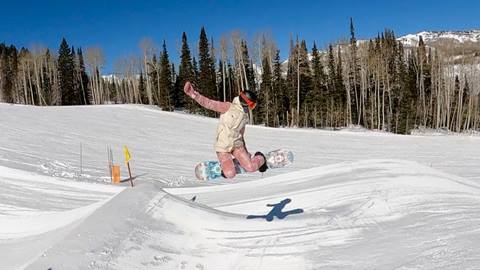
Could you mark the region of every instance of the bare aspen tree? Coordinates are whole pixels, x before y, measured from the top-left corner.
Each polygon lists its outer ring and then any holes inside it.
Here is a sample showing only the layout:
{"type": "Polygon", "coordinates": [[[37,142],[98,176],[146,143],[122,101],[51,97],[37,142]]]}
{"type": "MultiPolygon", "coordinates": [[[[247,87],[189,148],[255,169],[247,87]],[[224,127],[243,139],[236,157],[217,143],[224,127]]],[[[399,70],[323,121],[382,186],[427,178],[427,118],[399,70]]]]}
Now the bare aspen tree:
{"type": "Polygon", "coordinates": [[[36,46],[33,46],[31,56],[32,54],[33,74],[35,79],[35,83],[36,95],[38,98],[38,105],[47,105],[44,98],[43,91],[44,91],[42,83],[43,81],[43,74],[42,70],[43,68],[43,60],[45,53],[46,49],[38,45],[34,45],[36,46]]]}
{"type": "Polygon", "coordinates": [[[99,76],[99,72],[102,68],[105,62],[105,61],[102,49],[99,47],[90,47],[86,49],[86,61],[85,61],[87,65],[90,69],[90,74],[92,79],[91,82],[91,86],[93,97],[93,104],[102,104],[105,100],[105,94],[103,90],[102,78],[99,76]]]}
{"type": "MultiPolygon", "coordinates": [[[[156,49],[154,44],[152,40],[148,38],[143,38],[140,43],[140,46],[142,50],[143,60],[143,69],[145,74],[149,74],[150,70],[148,64],[152,57],[152,56],[156,49]]],[[[149,104],[150,105],[154,104],[153,103],[152,86],[151,80],[150,82],[149,76],[145,76],[146,86],[146,91],[149,104]]]]}
{"type": "MultiPolygon", "coordinates": [[[[355,70],[354,63],[356,64],[356,60],[354,61],[353,58],[354,52],[353,54],[354,48],[350,45],[343,45],[339,44],[344,48],[346,57],[344,63],[340,63],[345,67],[342,69],[343,73],[342,76],[345,87],[346,95],[346,125],[349,126],[353,124],[352,115],[353,114],[352,109],[352,102],[351,95],[352,91],[356,96],[356,80],[355,82],[356,76],[352,74],[357,72],[353,71],[355,70]]],[[[356,48],[355,50],[355,56],[356,54],[356,48]]],[[[358,106],[357,109],[358,112],[358,106]]],[[[347,44],[349,43],[344,43],[347,44]]]]}
{"type": "MultiPolygon", "coordinates": [[[[267,35],[265,39],[266,52],[265,53],[267,54],[268,64],[270,65],[270,69],[273,76],[274,70],[274,60],[277,49],[276,45],[271,36],[267,35]]],[[[277,116],[278,118],[278,96],[279,94],[274,92],[273,87],[273,82],[272,84],[269,93],[270,94],[266,97],[269,99],[273,99],[273,101],[267,103],[267,111],[272,113],[271,114],[273,119],[272,121],[274,127],[275,125],[275,121],[274,117],[277,116]],[[270,108],[270,104],[272,104],[273,108],[270,108]]]]}
{"type": "Polygon", "coordinates": [[[143,60],[134,55],[129,55],[131,56],[124,57],[117,60],[115,66],[116,73],[121,77],[122,81],[122,85],[121,89],[117,91],[120,101],[126,103],[141,103],[141,98],[138,85],[139,81],[138,75],[142,69],[143,65],[143,60]]]}
{"type": "Polygon", "coordinates": [[[28,89],[27,82],[27,72],[28,68],[27,65],[27,60],[25,56],[20,59],[20,68],[22,76],[22,82],[24,93],[23,92],[24,100],[24,104],[31,104],[31,102],[29,99],[28,89]]]}
{"type": "MultiPolygon", "coordinates": [[[[268,31],[264,31],[262,32],[258,32],[254,35],[253,44],[253,50],[252,59],[254,63],[254,67],[257,71],[263,69],[262,64],[263,66],[263,58],[266,57],[271,67],[272,67],[274,54],[275,50],[275,45],[271,33],[268,31]]],[[[259,77],[260,73],[258,72],[254,72],[255,77],[257,82],[260,82],[261,78],[259,77]]]]}
{"type": "Polygon", "coordinates": [[[221,68],[223,93],[223,100],[225,103],[226,99],[226,75],[227,71],[226,66],[228,51],[228,41],[227,37],[223,36],[220,40],[220,56],[222,64],[221,68]]]}
{"type": "Polygon", "coordinates": [[[360,79],[360,83],[359,106],[359,118],[358,123],[364,123],[364,125],[367,125],[365,104],[366,100],[366,94],[368,90],[368,80],[369,76],[368,71],[368,45],[365,41],[365,43],[359,47],[360,70],[359,72],[360,79]]]}
{"type": "Polygon", "coordinates": [[[472,78],[471,83],[471,90],[472,102],[471,115],[472,113],[471,128],[473,130],[477,130],[478,126],[479,117],[480,109],[479,105],[480,87],[480,69],[479,71],[480,63],[480,57],[475,57],[472,64],[471,69],[472,70],[471,77],[472,78]]]}
{"type": "Polygon", "coordinates": [[[52,105],[56,105],[60,104],[61,100],[61,95],[59,85],[58,61],[58,56],[54,55],[52,55],[53,60],[50,62],[49,69],[49,74],[51,74],[52,84],[51,103],[52,105]]]}
{"type": "Polygon", "coordinates": [[[30,98],[31,100],[30,104],[35,105],[36,105],[34,97],[33,85],[32,80],[31,70],[32,62],[32,55],[30,54],[28,54],[26,58],[27,62],[27,67],[26,65],[27,73],[28,85],[30,98]]]}
{"type": "Polygon", "coordinates": [[[231,38],[233,46],[235,64],[238,74],[238,76],[237,76],[240,80],[240,86],[239,90],[244,89],[248,90],[249,88],[247,76],[245,67],[246,63],[244,58],[243,60],[242,43],[244,40],[242,37],[241,33],[238,31],[233,31],[231,34],[231,38]]]}

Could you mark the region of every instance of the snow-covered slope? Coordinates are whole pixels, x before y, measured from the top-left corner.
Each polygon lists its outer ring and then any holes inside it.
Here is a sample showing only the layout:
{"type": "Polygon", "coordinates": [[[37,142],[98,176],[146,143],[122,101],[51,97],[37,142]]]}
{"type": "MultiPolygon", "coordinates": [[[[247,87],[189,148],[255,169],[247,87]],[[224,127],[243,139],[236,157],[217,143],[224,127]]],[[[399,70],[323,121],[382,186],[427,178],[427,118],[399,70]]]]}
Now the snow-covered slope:
{"type": "Polygon", "coordinates": [[[317,269],[472,269],[480,267],[478,224],[480,220],[480,138],[465,136],[401,136],[375,132],[331,131],[247,127],[246,140],[251,151],[283,147],[291,149],[297,155],[292,167],[268,171],[263,177],[258,173],[239,177],[235,181],[201,182],[194,179],[192,168],[197,161],[215,158],[212,145],[217,120],[178,113],[170,113],[143,106],[31,107],[0,104],[0,183],[0,253],[8,259],[2,259],[2,268],[9,269],[317,269]],[[106,145],[113,146],[116,163],[122,163],[121,146],[130,146],[133,173],[140,176],[136,181],[136,187],[108,185],[106,145]],[[269,222],[264,219],[247,219],[247,215],[265,215],[273,208],[266,205],[286,202],[283,212],[301,208],[303,212],[269,222]],[[83,150],[83,170],[80,176],[79,161],[80,143],[83,150]]]}
{"type": "Polygon", "coordinates": [[[477,206],[480,201],[480,190],[477,184],[414,163],[384,160],[377,160],[320,167],[240,184],[204,188],[170,189],[166,191],[188,197],[196,194],[200,203],[185,201],[164,193],[159,186],[145,183],[134,189],[126,190],[74,231],[28,269],[66,269],[72,265],[89,265],[96,269],[147,269],[157,267],[164,269],[271,269],[308,269],[329,268],[380,269],[405,268],[466,268],[480,264],[480,256],[477,252],[480,235],[477,230],[480,214],[477,206]],[[265,214],[268,210],[265,204],[278,202],[286,198],[292,199],[284,211],[300,207],[305,213],[273,221],[245,219],[248,214],[265,214]],[[107,217],[109,222],[98,224],[98,220],[107,217]]]}
{"type": "Polygon", "coordinates": [[[414,34],[409,34],[398,38],[404,45],[409,46],[417,46],[419,41],[420,35],[426,44],[431,44],[440,41],[450,41],[458,43],[476,43],[480,42],[480,30],[472,30],[470,31],[424,31],[414,34]]]}

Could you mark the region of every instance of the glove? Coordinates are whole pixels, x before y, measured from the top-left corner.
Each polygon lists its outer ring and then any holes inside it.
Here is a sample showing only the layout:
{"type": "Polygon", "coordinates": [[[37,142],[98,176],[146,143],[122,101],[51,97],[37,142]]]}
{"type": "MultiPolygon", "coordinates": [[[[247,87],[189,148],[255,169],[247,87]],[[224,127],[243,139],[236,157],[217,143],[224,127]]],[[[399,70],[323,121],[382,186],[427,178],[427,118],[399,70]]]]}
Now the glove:
{"type": "Polygon", "coordinates": [[[185,94],[192,98],[192,99],[196,99],[195,98],[198,94],[198,92],[194,90],[193,86],[192,85],[188,80],[185,84],[184,89],[185,94]]]}

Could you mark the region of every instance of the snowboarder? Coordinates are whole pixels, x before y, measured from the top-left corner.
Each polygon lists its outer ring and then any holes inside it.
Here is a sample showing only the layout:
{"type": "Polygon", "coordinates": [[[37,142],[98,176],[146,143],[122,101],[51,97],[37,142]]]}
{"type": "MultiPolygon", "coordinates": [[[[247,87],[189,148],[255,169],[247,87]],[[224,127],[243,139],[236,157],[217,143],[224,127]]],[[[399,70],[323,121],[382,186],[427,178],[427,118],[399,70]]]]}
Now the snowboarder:
{"type": "Polygon", "coordinates": [[[216,134],[215,150],[222,170],[222,176],[230,179],[236,177],[236,172],[233,160],[234,157],[247,172],[253,172],[257,171],[264,172],[267,170],[266,157],[260,152],[256,152],[253,157],[248,151],[244,139],[245,127],[249,119],[249,110],[253,110],[256,106],[257,99],[256,94],[248,90],[241,91],[239,96],[235,97],[231,103],[212,100],[203,96],[196,91],[190,82],[186,81],[184,88],[184,93],[193,99],[204,108],[215,111],[221,114],[216,134]]]}

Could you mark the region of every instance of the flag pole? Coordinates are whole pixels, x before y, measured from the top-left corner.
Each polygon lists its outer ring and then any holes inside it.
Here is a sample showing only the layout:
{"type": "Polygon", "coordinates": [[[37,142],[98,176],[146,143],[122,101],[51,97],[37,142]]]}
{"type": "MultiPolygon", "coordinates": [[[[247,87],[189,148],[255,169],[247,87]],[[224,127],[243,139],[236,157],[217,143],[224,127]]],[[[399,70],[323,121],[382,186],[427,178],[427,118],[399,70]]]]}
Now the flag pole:
{"type": "Polygon", "coordinates": [[[130,169],[129,161],[131,158],[131,156],[127,147],[128,146],[124,146],[123,148],[125,157],[125,162],[126,162],[129,174],[129,178],[131,185],[131,187],[134,187],[133,180],[131,172],[131,167],[130,169]]]}

